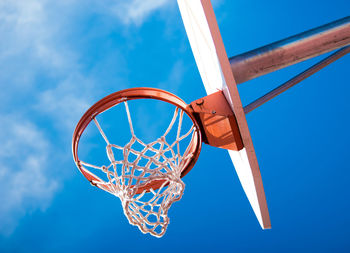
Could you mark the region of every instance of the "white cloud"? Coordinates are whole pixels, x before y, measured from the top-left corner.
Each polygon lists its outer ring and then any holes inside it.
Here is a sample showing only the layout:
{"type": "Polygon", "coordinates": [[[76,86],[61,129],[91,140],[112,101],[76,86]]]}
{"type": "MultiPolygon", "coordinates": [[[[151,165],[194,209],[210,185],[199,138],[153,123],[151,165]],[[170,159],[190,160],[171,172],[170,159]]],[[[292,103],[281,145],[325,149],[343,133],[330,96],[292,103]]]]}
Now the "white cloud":
{"type": "Polygon", "coordinates": [[[185,72],[186,71],[185,68],[184,64],[182,60],[179,60],[174,63],[174,64],[169,75],[167,83],[171,84],[171,89],[172,87],[173,92],[177,92],[180,85],[182,84],[185,72]]]}
{"type": "Polygon", "coordinates": [[[0,138],[1,147],[0,152],[0,194],[1,198],[0,213],[0,234],[10,235],[17,225],[20,218],[27,213],[38,208],[45,211],[58,187],[58,182],[48,176],[51,165],[49,159],[50,149],[50,145],[38,128],[28,121],[20,117],[16,117],[3,115],[0,121],[1,125],[0,138]]]}
{"type": "MultiPolygon", "coordinates": [[[[87,105],[86,99],[82,96],[83,86],[88,87],[91,81],[80,73],[79,53],[70,48],[69,38],[64,36],[69,18],[69,4],[76,5],[76,1],[67,0],[59,4],[46,0],[2,0],[0,4],[0,33],[8,39],[0,41],[0,67],[3,71],[0,75],[0,82],[8,84],[8,89],[0,94],[1,103],[13,103],[10,97],[27,97],[30,93],[30,103],[38,113],[46,112],[52,120],[61,124],[59,128],[72,130],[71,124],[66,123],[72,119],[76,122],[77,114],[83,112],[82,108],[86,109],[87,105]],[[43,87],[38,87],[37,76],[48,78],[48,83],[43,87]]],[[[30,108],[20,108],[28,110],[30,108]]]]}
{"type": "Polygon", "coordinates": [[[170,69],[167,76],[166,80],[162,81],[156,86],[161,89],[164,89],[175,94],[178,94],[179,90],[181,87],[181,85],[184,85],[183,80],[185,74],[187,70],[187,68],[182,59],[178,60],[176,60],[170,69]]]}
{"type": "Polygon", "coordinates": [[[124,24],[133,24],[138,25],[142,24],[149,15],[158,10],[164,7],[170,3],[174,0],[131,0],[129,1],[121,1],[113,6],[112,10],[124,24]]]}
{"type": "Polygon", "coordinates": [[[91,86],[89,79],[84,77],[78,73],[74,73],[61,82],[55,87],[42,92],[38,96],[38,101],[35,107],[38,111],[50,117],[58,129],[64,130],[65,135],[67,132],[72,133],[76,124],[77,124],[78,120],[91,105],[91,103],[88,103],[89,93],[91,86]]]}
{"type": "Polygon", "coordinates": [[[47,0],[28,0],[24,1],[12,0],[4,0],[0,2],[0,19],[1,23],[0,28],[1,34],[6,35],[7,40],[2,40],[1,47],[6,49],[1,52],[0,59],[5,60],[12,57],[20,55],[30,59],[38,64],[45,65],[45,67],[64,68],[70,68],[66,59],[68,52],[67,48],[63,48],[59,46],[59,39],[57,31],[61,28],[62,23],[51,21],[58,16],[52,16],[52,10],[47,0]]]}
{"type": "MultiPolygon", "coordinates": [[[[72,120],[79,110],[87,104],[83,98],[73,98],[77,93],[77,85],[83,86],[85,80],[79,70],[78,54],[71,50],[68,38],[63,38],[66,24],[63,18],[57,18],[57,15],[65,16],[65,8],[59,9],[55,3],[45,0],[1,0],[0,5],[0,36],[7,39],[0,40],[0,83],[6,85],[0,94],[0,144],[0,234],[9,235],[14,231],[22,217],[36,210],[44,210],[48,207],[59,187],[63,178],[52,174],[64,163],[56,157],[71,156],[70,150],[64,153],[47,140],[47,136],[57,135],[57,131],[51,127],[53,122],[60,122],[60,129],[71,130],[76,121],[72,120]],[[41,87],[37,77],[50,80],[41,87]],[[66,123],[72,119],[71,125],[66,123]],[[77,75],[81,78],[71,78],[77,75]],[[76,81],[76,86],[71,84],[76,81]],[[75,88],[70,89],[70,85],[75,88]],[[43,117],[43,112],[47,114],[43,117]],[[38,119],[41,123],[36,123],[38,119]]],[[[70,132],[67,141],[71,136],[70,132]]]]}
{"type": "MultiPolygon", "coordinates": [[[[79,43],[74,45],[72,36],[81,31],[79,27],[79,20],[95,15],[114,14],[113,19],[117,20],[115,14],[124,25],[134,24],[139,26],[153,13],[164,8],[171,0],[142,0],[120,1],[111,0],[93,1],[64,0],[60,1],[40,0],[0,0],[0,36],[4,39],[0,39],[0,83],[5,86],[0,94],[0,195],[2,201],[0,207],[0,234],[11,234],[23,216],[35,210],[45,210],[49,205],[63,180],[52,175],[52,167],[55,162],[55,167],[64,166],[65,161],[70,161],[72,166],[71,151],[66,150],[74,127],[82,114],[91,103],[93,97],[101,94],[100,83],[96,81],[95,70],[106,70],[97,79],[104,81],[105,75],[109,74],[112,60],[115,70],[123,69],[125,62],[115,50],[112,59],[107,56],[85,69],[83,61],[85,52],[79,47],[91,36],[99,36],[100,27],[89,27],[91,33],[79,39],[79,43]],[[48,141],[47,136],[58,136],[63,142],[53,144],[48,141]]],[[[181,66],[174,66],[174,77],[178,81],[177,72],[181,72],[181,66]]],[[[121,78],[113,75],[114,80],[121,78]]]]}

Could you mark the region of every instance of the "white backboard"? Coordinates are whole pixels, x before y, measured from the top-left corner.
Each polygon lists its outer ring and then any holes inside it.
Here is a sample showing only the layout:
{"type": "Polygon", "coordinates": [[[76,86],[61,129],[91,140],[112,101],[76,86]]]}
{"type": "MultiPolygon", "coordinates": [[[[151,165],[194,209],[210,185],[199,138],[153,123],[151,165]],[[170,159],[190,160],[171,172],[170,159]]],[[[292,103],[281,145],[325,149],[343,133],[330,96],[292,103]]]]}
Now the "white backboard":
{"type": "Polygon", "coordinates": [[[217,91],[222,90],[236,117],[243,142],[244,148],[239,151],[228,151],[242,186],[256,216],[260,224],[263,229],[270,228],[271,225],[263,185],[259,167],[251,138],[240,98],[220,33],[213,9],[210,0],[177,0],[190,44],[205,88],[208,95],[217,91]]]}

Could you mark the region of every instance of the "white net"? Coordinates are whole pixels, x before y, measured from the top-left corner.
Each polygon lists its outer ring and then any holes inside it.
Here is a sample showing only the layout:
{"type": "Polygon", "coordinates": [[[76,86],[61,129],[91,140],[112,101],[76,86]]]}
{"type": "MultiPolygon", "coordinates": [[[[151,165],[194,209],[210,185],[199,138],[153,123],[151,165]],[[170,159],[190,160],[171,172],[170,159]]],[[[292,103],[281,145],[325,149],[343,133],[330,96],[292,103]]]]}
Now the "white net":
{"type": "Polygon", "coordinates": [[[97,166],[81,161],[79,162],[85,169],[90,168],[89,172],[97,170],[105,175],[107,180],[91,180],[94,185],[115,195],[121,200],[124,212],[130,223],[136,226],[144,233],[149,233],[154,236],[159,237],[163,236],[169,223],[168,211],[170,207],[175,201],[180,200],[183,194],[185,186],[181,179],[181,173],[186,166],[193,155],[191,151],[192,140],[182,154],[181,149],[180,142],[186,139],[193,140],[195,132],[193,124],[185,134],[181,135],[181,130],[184,112],[180,109],[176,108],[172,119],[167,129],[163,135],[155,141],[150,143],[146,144],[136,137],[133,126],[127,102],[124,102],[132,137],[130,141],[123,147],[110,143],[107,137],[96,118],[93,119],[99,131],[106,143],[106,151],[110,164],[106,166],[97,166]],[[177,127],[175,140],[170,143],[167,140],[167,136],[171,130],[177,123],[177,127]]]}

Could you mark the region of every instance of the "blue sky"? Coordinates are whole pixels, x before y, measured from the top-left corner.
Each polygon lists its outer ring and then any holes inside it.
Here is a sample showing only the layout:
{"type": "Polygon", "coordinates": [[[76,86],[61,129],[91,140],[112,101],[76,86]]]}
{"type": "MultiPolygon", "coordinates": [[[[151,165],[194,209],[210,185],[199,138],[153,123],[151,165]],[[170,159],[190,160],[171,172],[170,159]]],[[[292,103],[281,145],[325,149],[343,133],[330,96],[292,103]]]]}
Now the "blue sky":
{"type": "MultiPolygon", "coordinates": [[[[117,198],[92,187],[75,167],[71,153],[71,139],[74,128],[83,113],[96,101],[112,92],[131,87],[145,86],[161,88],[177,95],[188,103],[205,95],[175,0],[90,1],[66,0],[59,1],[39,0],[0,0],[0,114],[0,162],[0,252],[94,252],[103,250],[135,252],[152,252],[169,247],[169,252],[211,252],[220,250],[224,252],[253,252],[257,250],[275,252],[315,251],[322,252],[348,252],[350,247],[349,186],[350,170],[348,144],[350,140],[349,121],[350,106],[348,102],[350,57],[346,56],[294,88],[248,115],[248,121],[259,161],[271,217],[272,230],[262,231],[245,196],[226,152],[204,145],[198,163],[184,179],[186,187],[183,199],[173,205],[169,213],[171,222],[164,237],[159,239],[140,233],[137,228],[129,225],[117,198]]],[[[319,1],[258,1],[248,0],[232,1],[216,0],[214,7],[228,55],[232,56],[349,15],[349,0],[319,1]]],[[[239,85],[244,105],[303,70],[319,59],[314,59],[239,85]]]]}

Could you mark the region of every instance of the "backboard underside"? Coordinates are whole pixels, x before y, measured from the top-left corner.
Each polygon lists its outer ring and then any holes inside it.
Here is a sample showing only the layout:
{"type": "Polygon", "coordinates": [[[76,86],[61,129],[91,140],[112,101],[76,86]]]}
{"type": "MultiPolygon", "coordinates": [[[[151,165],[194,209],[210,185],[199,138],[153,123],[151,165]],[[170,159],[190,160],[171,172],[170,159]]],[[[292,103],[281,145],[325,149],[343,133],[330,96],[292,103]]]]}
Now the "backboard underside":
{"type": "Polygon", "coordinates": [[[178,0],[178,3],[183,21],[200,74],[206,91],[208,95],[218,91],[222,90],[235,115],[242,139],[244,148],[239,151],[228,151],[242,186],[256,216],[262,228],[265,229],[271,227],[270,219],[260,171],[252,141],[241,101],[231,69],[212,6],[210,0],[178,0]]]}

